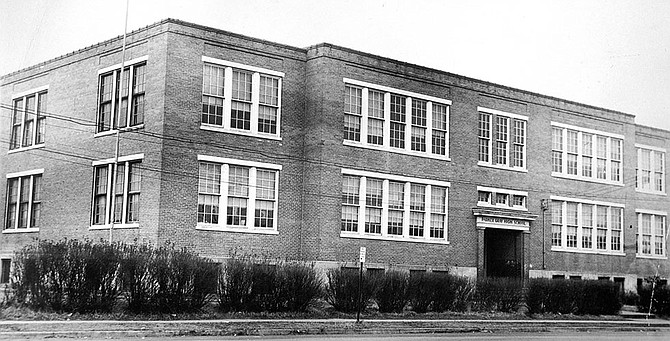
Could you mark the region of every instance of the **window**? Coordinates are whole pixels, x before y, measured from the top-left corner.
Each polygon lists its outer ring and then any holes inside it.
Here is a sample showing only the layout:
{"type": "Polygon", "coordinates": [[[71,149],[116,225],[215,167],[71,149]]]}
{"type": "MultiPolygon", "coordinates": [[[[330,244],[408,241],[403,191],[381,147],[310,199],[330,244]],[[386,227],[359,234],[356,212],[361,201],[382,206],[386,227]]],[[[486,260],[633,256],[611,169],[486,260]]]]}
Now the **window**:
{"type": "Polygon", "coordinates": [[[344,128],[344,139],[347,140],[360,141],[361,124],[362,96],[362,90],[359,88],[348,86],[345,89],[345,105],[344,128]]]}
{"type": "Polygon", "coordinates": [[[618,254],[623,254],[623,229],[623,205],[557,197],[552,197],[551,211],[552,217],[552,251],[573,251],[589,253],[618,254]]]}
{"type": "Polygon", "coordinates": [[[11,260],[9,259],[1,259],[0,262],[0,284],[4,284],[9,283],[10,278],[11,260]]]}
{"type": "MultiPolygon", "coordinates": [[[[366,208],[365,233],[368,233],[381,235],[381,228],[382,224],[381,219],[383,206],[382,202],[383,194],[383,179],[366,178],[366,208]]],[[[345,178],[352,178],[357,180],[360,178],[349,176],[345,176],[345,178]]],[[[358,185],[356,185],[356,190],[358,190],[358,185]]]]}
{"type": "Polygon", "coordinates": [[[638,159],[636,173],[636,190],[639,192],[655,194],[665,194],[665,149],[655,147],[640,145],[636,145],[638,159]]]}
{"type": "Polygon", "coordinates": [[[36,146],[40,146],[44,144],[46,116],[47,112],[47,91],[45,87],[44,89],[32,90],[28,94],[15,96],[13,100],[11,133],[9,147],[9,151],[36,146]]]}
{"type": "Polygon", "coordinates": [[[341,237],[395,240],[402,240],[433,243],[446,243],[447,188],[450,183],[353,170],[343,170],[342,185],[342,214],[341,237]],[[364,221],[364,229],[358,229],[359,221],[364,221]],[[359,195],[365,195],[365,200],[359,200],[359,195]]]}
{"type": "Polygon", "coordinates": [[[354,146],[407,154],[424,156],[443,159],[448,159],[448,134],[450,101],[442,99],[401,90],[349,79],[344,79],[344,111],[343,132],[344,144],[354,146]]]}
{"type": "MultiPolygon", "coordinates": [[[[270,164],[199,155],[199,162],[198,201],[197,220],[199,229],[220,230],[238,232],[249,232],[273,234],[277,234],[278,184],[278,176],[282,166],[270,164]],[[220,206],[226,207],[223,211],[220,206]]],[[[356,231],[358,227],[356,218],[357,212],[346,211],[347,215],[343,211],[343,221],[342,228],[356,231]]],[[[350,203],[358,202],[358,192],[348,192],[343,189],[342,200],[350,203]]],[[[347,188],[354,188],[353,184],[347,188]]]]}
{"type": "Polygon", "coordinates": [[[573,126],[552,122],[552,176],[561,177],[613,184],[622,184],[622,162],[623,136],[573,126]]]}
{"type": "Polygon", "coordinates": [[[29,232],[38,230],[41,222],[42,194],[42,177],[43,169],[17,173],[7,174],[7,194],[6,217],[4,228],[4,232],[29,232]]]}
{"type": "Polygon", "coordinates": [[[343,180],[342,189],[342,202],[343,206],[342,215],[342,231],[357,232],[358,230],[359,188],[359,178],[350,176],[345,176],[343,180]]]}
{"type": "Polygon", "coordinates": [[[478,194],[478,201],[477,206],[486,207],[496,207],[509,209],[526,210],[527,192],[496,188],[477,186],[478,194]]]}
{"type": "Polygon", "coordinates": [[[92,210],[92,227],[106,227],[111,223],[126,227],[139,227],[140,216],[141,170],[141,160],[144,156],[140,154],[121,158],[115,168],[113,160],[94,162],[94,172],[92,210]]]}
{"type": "Polygon", "coordinates": [[[217,59],[203,56],[203,89],[202,100],[201,129],[276,139],[279,139],[281,108],[281,101],[282,81],[284,73],[217,59]]]}
{"type": "Polygon", "coordinates": [[[144,122],[145,108],[146,61],[146,57],[141,60],[131,61],[124,68],[123,72],[121,72],[120,65],[100,71],[99,85],[97,128],[97,133],[118,129],[141,126],[144,122]]]}
{"type": "Polygon", "coordinates": [[[666,221],[667,213],[665,212],[650,211],[644,210],[636,210],[638,218],[637,249],[637,257],[660,257],[664,258],[667,256],[666,252],[666,221]]]}
{"type": "Polygon", "coordinates": [[[526,124],[528,117],[486,108],[478,107],[479,115],[478,136],[479,140],[479,165],[506,169],[526,171],[526,124]]]}
{"type": "Polygon", "coordinates": [[[552,172],[563,172],[563,137],[562,130],[557,128],[553,128],[552,131],[552,172]]]}

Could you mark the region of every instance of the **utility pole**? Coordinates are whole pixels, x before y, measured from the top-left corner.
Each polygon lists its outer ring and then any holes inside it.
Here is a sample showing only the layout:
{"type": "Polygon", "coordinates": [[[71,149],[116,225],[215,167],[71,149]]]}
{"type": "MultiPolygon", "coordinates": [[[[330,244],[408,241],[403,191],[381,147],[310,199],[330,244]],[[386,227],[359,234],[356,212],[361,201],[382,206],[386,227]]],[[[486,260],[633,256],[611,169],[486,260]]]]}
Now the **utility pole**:
{"type": "MultiPolygon", "coordinates": [[[[112,168],[112,175],[111,197],[110,210],[111,222],[109,232],[109,243],[112,244],[113,240],[113,231],[115,223],[116,184],[117,179],[120,142],[120,131],[121,127],[116,126],[115,153],[114,162],[112,168]]],[[[126,6],[124,30],[122,45],[121,68],[119,76],[119,86],[123,88],[123,78],[126,46],[129,0],[126,0],[126,6]]],[[[112,129],[116,123],[118,126],[118,116],[116,118],[112,113],[112,129]]],[[[119,89],[119,96],[120,96],[118,104],[114,98],[113,105],[120,105],[123,94],[121,94],[119,89]]],[[[128,91],[132,91],[131,86],[131,81],[129,78],[128,91]]],[[[127,106],[127,110],[131,108],[130,101],[130,96],[129,98],[129,102],[127,106]]],[[[119,109],[115,111],[120,115],[122,114],[127,115],[127,113],[121,113],[119,109]]],[[[124,214],[121,211],[121,216],[124,214]]]]}

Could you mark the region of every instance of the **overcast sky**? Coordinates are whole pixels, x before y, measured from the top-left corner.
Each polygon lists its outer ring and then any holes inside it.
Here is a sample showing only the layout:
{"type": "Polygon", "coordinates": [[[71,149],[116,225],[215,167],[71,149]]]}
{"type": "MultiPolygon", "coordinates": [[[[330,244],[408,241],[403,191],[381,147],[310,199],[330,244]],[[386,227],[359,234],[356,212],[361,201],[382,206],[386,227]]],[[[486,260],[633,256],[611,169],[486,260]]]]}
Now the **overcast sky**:
{"type": "MultiPolygon", "coordinates": [[[[633,114],[637,123],[670,130],[670,0],[598,0],[516,1],[492,0],[458,1],[436,0],[201,0],[130,0],[128,29],[133,30],[167,18],[174,18],[250,36],[299,47],[325,42],[508,86],[633,114]]],[[[0,76],[123,34],[126,0],[0,0],[0,76]]]]}

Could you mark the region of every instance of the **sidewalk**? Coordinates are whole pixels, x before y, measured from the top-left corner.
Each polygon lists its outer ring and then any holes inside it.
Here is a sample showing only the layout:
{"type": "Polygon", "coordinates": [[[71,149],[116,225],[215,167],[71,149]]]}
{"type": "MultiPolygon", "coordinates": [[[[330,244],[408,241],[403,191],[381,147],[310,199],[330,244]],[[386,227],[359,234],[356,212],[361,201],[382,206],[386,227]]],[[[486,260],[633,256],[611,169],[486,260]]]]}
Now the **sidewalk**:
{"type": "Polygon", "coordinates": [[[588,331],[629,331],[670,332],[670,321],[661,319],[645,320],[641,319],[611,320],[602,321],[596,320],[429,320],[425,319],[383,320],[364,320],[360,323],[356,323],[355,319],[231,319],[229,320],[121,321],[104,320],[100,321],[85,320],[81,321],[0,321],[0,340],[37,339],[57,337],[64,338],[102,337],[109,338],[167,336],[211,336],[270,335],[333,334],[386,334],[483,333],[527,332],[588,331]]]}

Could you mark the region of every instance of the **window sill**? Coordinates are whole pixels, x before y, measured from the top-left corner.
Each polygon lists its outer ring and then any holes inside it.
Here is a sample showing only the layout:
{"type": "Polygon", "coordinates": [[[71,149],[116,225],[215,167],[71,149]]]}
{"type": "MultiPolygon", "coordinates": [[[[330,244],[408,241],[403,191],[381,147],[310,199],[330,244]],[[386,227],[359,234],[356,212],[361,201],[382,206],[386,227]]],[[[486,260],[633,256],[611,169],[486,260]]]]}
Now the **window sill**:
{"type": "Polygon", "coordinates": [[[342,145],[348,146],[366,149],[376,150],[381,151],[414,156],[434,159],[447,161],[451,161],[450,157],[443,155],[438,155],[426,152],[414,151],[378,145],[368,144],[366,143],[348,140],[344,140],[342,145]]]}
{"type": "Polygon", "coordinates": [[[428,239],[416,237],[404,237],[400,236],[396,237],[392,236],[385,236],[369,234],[363,234],[347,232],[340,232],[340,237],[343,238],[364,239],[375,240],[389,241],[406,242],[418,243],[431,244],[436,244],[447,245],[451,243],[447,240],[441,239],[428,239]]]}
{"type": "Polygon", "coordinates": [[[255,229],[248,229],[244,227],[233,227],[211,224],[197,223],[196,230],[208,231],[225,232],[243,233],[254,234],[277,235],[280,233],[275,229],[263,229],[259,228],[255,229]]]}
{"type": "Polygon", "coordinates": [[[20,228],[18,229],[6,229],[1,232],[4,234],[11,234],[30,233],[34,233],[39,232],[39,228],[20,228]]]}
{"type": "Polygon", "coordinates": [[[109,230],[113,225],[113,229],[136,229],[140,227],[140,223],[132,223],[128,224],[117,224],[111,225],[113,224],[99,225],[91,225],[88,230],[109,230]]]}
{"type": "Polygon", "coordinates": [[[490,163],[479,161],[476,165],[480,166],[497,169],[511,171],[526,173],[529,171],[525,168],[516,167],[512,167],[501,165],[495,165],[490,163]]]}
{"type": "Polygon", "coordinates": [[[205,124],[201,124],[199,129],[203,130],[240,135],[254,137],[267,139],[280,141],[283,139],[279,136],[274,134],[254,133],[250,131],[242,130],[238,130],[230,128],[225,128],[221,126],[211,125],[205,124]]]}
{"type": "Polygon", "coordinates": [[[573,180],[590,182],[603,184],[619,186],[623,187],[625,185],[621,182],[618,182],[609,180],[593,178],[584,177],[576,175],[570,175],[562,173],[554,172],[551,173],[553,177],[561,178],[573,180]]]}
{"type": "Polygon", "coordinates": [[[144,128],[144,124],[140,124],[140,125],[133,126],[120,129],[120,130],[116,129],[112,129],[107,131],[95,133],[94,138],[112,135],[116,134],[117,131],[121,132],[120,133],[132,131],[142,129],[144,128]]]}
{"type": "Polygon", "coordinates": [[[648,259],[663,260],[667,260],[668,258],[667,256],[651,255],[636,254],[636,258],[643,259],[648,259]]]}
{"type": "Polygon", "coordinates": [[[582,249],[559,247],[552,246],[551,251],[562,252],[572,253],[591,254],[603,255],[614,256],[623,256],[627,255],[624,252],[608,251],[586,250],[582,249]]]}
{"type": "Polygon", "coordinates": [[[660,191],[648,190],[635,188],[637,193],[645,194],[658,195],[662,196],[666,196],[668,195],[664,192],[660,191]]]}
{"type": "Polygon", "coordinates": [[[14,149],[9,150],[7,154],[11,154],[21,152],[30,150],[34,149],[43,148],[45,147],[45,143],[40,143],[42,144],[38,144],[26,147],[22,147],[14,149]]]}

